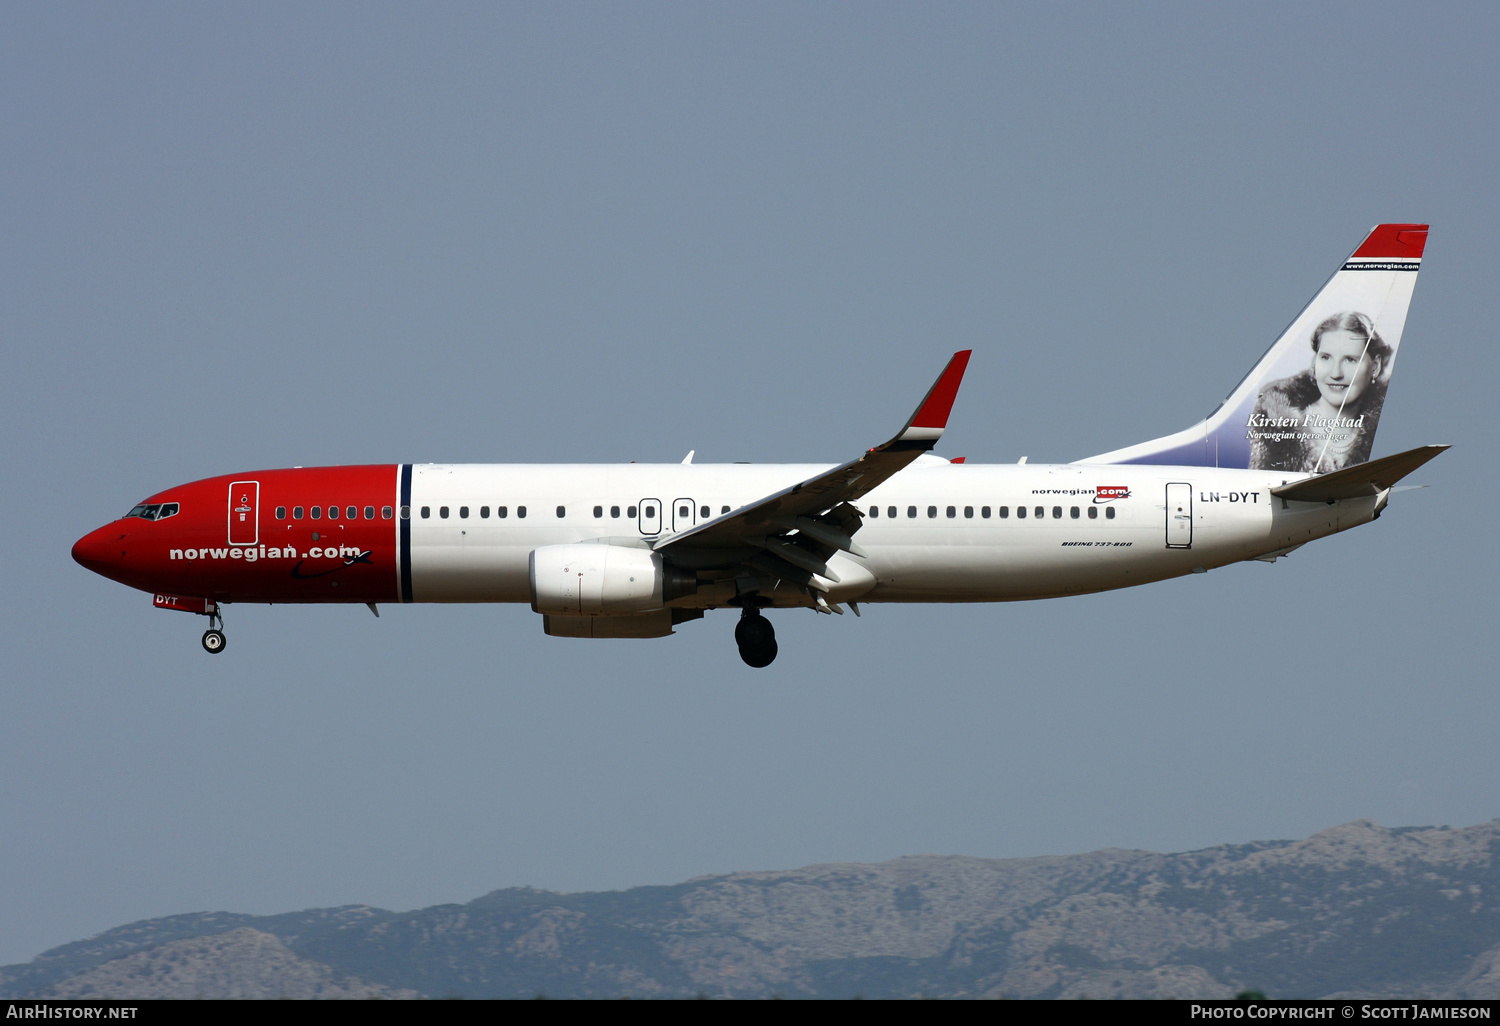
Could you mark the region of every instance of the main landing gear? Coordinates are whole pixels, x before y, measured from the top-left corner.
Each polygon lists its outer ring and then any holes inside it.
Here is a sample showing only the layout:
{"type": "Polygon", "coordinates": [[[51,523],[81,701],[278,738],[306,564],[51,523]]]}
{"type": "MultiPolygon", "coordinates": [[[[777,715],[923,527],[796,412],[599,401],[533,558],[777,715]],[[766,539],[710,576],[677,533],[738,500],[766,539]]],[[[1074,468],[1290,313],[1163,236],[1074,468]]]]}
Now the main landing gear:
{"type": "Polygon", "coordinates": [[[748,607],[742,611],[741,617],[735,629],[735,638],[742,660],[748,665],[755,668],[764,668],[775,660],[778,650],[773,625],[756,608],[748,607]]]}
{"type": "Polygon", "coordinates": [[[223,651],[227,642],[223,629],[223,621],[221,616],[217,612],[208,614],[210,622],[210,628],[202,635],[202,647],[211,654],[217,654],[223,651]]]}

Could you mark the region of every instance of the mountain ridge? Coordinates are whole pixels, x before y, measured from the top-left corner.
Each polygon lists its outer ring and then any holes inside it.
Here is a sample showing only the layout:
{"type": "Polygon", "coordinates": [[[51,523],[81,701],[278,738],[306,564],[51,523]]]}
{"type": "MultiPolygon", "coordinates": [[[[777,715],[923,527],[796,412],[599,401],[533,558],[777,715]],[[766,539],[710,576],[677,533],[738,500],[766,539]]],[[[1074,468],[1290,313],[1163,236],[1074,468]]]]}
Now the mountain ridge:
{"type": "Polygon", "coordinates": [[[1500,997],[1500,820],[1463,828],[1387,828],[1358,819],[1297,840],[1225,845],[1172,855],[1125,849],[1013,859],[915,854],[877,863],[838,863],[704,876],[676,884],[568,894],[525,888],[497,889],[468,902],[397,912],[359,905],[259,916],[225,912],[193,913],[131,923],[45,952],[28,963],[0,968],[0,997],[43,997],[109,987],[210,988],[201,995],[274,995],[281,979],[288,996],[568,997],[807,996],[848,997],[1225,997],[1250,986],[1275,996],[1500,997]]]}

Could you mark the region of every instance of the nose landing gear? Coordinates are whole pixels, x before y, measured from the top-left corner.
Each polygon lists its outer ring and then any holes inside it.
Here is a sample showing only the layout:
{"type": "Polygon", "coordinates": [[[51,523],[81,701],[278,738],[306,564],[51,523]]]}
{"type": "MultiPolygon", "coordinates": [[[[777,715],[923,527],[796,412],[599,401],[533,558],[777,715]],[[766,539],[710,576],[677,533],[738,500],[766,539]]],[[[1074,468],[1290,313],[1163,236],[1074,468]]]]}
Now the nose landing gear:
{"type": "Polygon", "coordinates": [[[218,612],[208,614],[210,622],[210,628],[202,635],[202,647],[211,654],[217,654],[223,651],[227,642],[223,629],[223,621],[218,612]]]}
{"type": "Polygon", "coordinates": [[[735,638],[742,661],[754,668],[764,668],[775,660],[778,650],[773,625],[756,608],[748,607],[742,611],[741,617],[735,629],[735,638]]]}

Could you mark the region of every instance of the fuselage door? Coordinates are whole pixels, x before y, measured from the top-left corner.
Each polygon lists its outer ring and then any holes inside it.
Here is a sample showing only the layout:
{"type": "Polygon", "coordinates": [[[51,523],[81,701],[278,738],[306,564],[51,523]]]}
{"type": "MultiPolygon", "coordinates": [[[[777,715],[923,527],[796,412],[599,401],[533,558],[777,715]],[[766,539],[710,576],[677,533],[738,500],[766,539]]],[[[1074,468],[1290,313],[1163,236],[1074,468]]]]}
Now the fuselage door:
{"type": "Polygon", "coordinates": [[[254,545],[258,543],[258,496],[259,486],[257,481],[235,481],[229,486],[228,507],[228,543],[233,546],[254,545]]]}
{"type": "Polygon", "coordinates": [[[1166,544],[1168,548],[1191,548],[1193,523],[1192,504],[1192,486],[1187,483],[1168,483],[1166,487],[1166,544]]]}
{"type": "Polygon", "coordinates": [[[692,498],[680,498],[674,501],[672,508],[672,528],[674,532],[681,532],[689,529],[695,525],[695,504],[692,498]]]}
{"type": "Polygon", "coordinates": [[[640,532],[644,535],[658,535],[662,529],[663,516],[660,501],[652,498],[640,499],[638,511],[638,523],[640,532]]]}

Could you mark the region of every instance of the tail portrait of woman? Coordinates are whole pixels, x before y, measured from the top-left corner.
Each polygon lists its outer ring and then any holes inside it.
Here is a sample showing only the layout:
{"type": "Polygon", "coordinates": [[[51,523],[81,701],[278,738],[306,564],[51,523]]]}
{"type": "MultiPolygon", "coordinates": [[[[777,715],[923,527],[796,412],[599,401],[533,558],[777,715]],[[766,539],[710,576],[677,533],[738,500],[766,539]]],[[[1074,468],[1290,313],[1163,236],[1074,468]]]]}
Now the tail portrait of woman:
{"type": "Polygon", "coordinates": [[[1325,318],[1311,333],[1311,366],[1297,374],[1268,382],[1261,391],[1248,427],[1251,442],[1250,467],[1301,473],[1326,473],[1368,461],[1388,386],[1395,353],[1376,330],[1372,319],[1362,312],[1348,311],[1325,318]]]}

